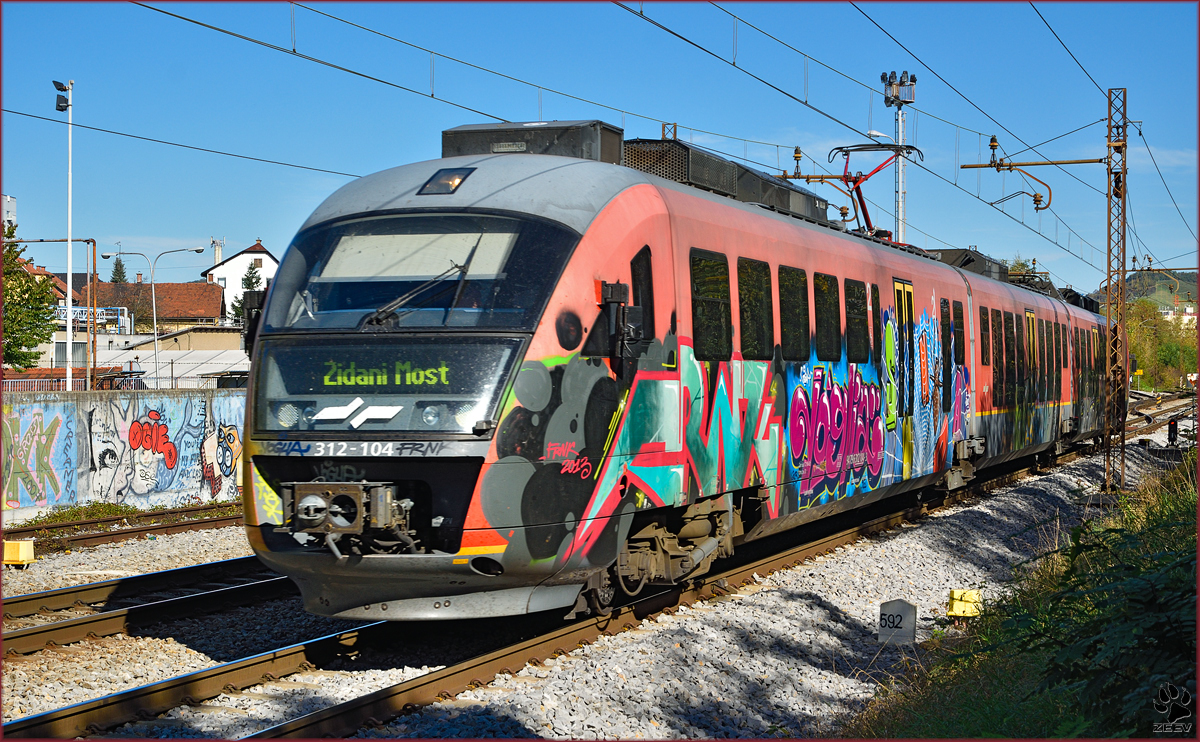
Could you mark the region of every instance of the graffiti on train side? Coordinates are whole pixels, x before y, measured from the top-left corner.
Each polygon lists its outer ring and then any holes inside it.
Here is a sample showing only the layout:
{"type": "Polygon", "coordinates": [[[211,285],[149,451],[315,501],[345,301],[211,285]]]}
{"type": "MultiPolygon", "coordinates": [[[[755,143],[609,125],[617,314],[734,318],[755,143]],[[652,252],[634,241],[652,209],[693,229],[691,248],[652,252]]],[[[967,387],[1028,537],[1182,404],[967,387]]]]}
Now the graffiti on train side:
{"type": "Polygon", "coordinates": [[[203,392],[167,394],[106,392],[81,395],[72,400],[43,405],[6,405],[3,426],[5,452],[4,477],[5,508],[84,503],[94,501],[131,504],[141,507],[181,504],[187,502],[240,497],[240,466],[245,400],[244,394],[203,392]]]}
{"type": "Polygon", "coordinates": [[[700,497],[749,489],[757,489],[767,515],[772,518],[943,470],[952,464],[953,441],[967,436],[971,413],[969,369],[951,364],[950,411],[943,411],[943,353],[940,323],[924,310],[909,328],[897,323],[894,308],[881,308],[880,358],[849,364],[844,349],[838,362],[821,362],[813,355],[807,363],[773,361],[702,361],[672,334],[652,342],[634,364],[578,356],[524,362],[503,412],[496,439],[497,460],[484,475],[481,504],[486,521],[509,540],[509,552],[569,570],[608,562],[634,512],[643,508],[684,505],[700,497]]]}
{"type": "Polygon", "coordinates": [[[787,437],[792,467],[801,472],[800,489],[804,492],[832,493],[845,485],[847,497],[857,489],[870,489],[877,485],[882,471],[885,436],[880,385],[865,380],[860,369],[851,364],[848,374],[849,384],[839,385],[831,378],[826,367],[819,366],[813,370],[810,390],[798,384],[793,391],[789,408],[789,427],[787,437]]]}

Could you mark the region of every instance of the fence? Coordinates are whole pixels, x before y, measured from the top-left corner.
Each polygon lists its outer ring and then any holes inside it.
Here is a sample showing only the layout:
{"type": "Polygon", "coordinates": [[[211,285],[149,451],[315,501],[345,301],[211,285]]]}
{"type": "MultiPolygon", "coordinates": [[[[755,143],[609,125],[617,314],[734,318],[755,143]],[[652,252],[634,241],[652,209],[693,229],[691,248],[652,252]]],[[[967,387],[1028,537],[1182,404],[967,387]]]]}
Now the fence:
{"type": "MultiPolygon", "coordinates": [[[[98,390],[117,389],[115,390],[196,389],[238,388],[244,387],[244,383],[231,383],[216,377],[191,377],[131,377],[116,379],[97,379],[92,388],[98,390]]],[[[4,379],[3,384],[3,392],[54,392],[67,390],[65,379],[4,379]]],[[[87,391],[86,379],[77,377],[72,379],[71,390],[76,391],[87,391]]]]}

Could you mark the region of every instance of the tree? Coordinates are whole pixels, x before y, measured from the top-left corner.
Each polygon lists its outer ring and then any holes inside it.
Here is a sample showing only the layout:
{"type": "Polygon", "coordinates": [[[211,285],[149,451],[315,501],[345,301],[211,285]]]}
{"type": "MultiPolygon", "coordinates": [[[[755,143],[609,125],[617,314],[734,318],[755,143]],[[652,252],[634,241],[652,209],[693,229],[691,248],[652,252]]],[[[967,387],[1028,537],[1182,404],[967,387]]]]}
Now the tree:
{"type": "Polygon", "coordinates": [[[254,263],[251,263],[247,269],[241,280],[243,295],[240,295],[234,300],[231,311],[232,316],[238,319],[243,319],[244,311],[243,307],[244,297],[244,291],[255,291],[259,290],[262,284],[262,277],[254,263]]]}
{"type": "Polygon", "coordinates": [[[22,257],[25,249],[19,243],[7,241],[15,238],[16,225],[10,225],[4,230],[3,263],[3,363],[21,371],[36,364],[41,354],[36,348],[40,344],[52,341],[57,324],[54,311],[57,304],[52,277],[34,277],[21,266],[27,261],[22,257]]]}
{"type": "Polygon", "coordinates": [[[110,278],[110,283],[126,283],[127,279],[124,264],[122,258],[118,255],[114,261],[110,278]]]}

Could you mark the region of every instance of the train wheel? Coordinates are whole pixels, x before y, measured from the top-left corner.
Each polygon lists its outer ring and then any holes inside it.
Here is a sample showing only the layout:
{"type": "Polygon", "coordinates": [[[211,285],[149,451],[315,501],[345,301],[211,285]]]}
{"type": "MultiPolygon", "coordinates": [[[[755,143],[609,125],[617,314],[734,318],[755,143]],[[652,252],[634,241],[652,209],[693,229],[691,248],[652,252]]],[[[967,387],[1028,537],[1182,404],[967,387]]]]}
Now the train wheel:
{"type": "Polygon", "coordinates": [[[611,606],[616,594],[616,588],[609,574],[609,570],[600,573],[600,584],[588,590],[587,599],[589,606],[594,613],[601,616],[611,614],[611,606]]]}

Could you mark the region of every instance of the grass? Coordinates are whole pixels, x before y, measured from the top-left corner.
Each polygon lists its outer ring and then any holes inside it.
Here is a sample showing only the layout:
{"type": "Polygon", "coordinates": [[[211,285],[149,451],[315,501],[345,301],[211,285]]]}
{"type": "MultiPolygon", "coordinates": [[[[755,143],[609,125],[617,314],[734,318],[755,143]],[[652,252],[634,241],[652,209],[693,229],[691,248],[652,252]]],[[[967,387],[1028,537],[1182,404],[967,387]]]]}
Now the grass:
{"type": "Polygon", "coordinates": [[[1165,720],[1151,705],[1159,686],[1168,681],[1195,694],[1196,456],[1194,448],[1179,466],[1124,497],[1110,514],[1065,532],[1048,523],[1041,528],[1042,553],[1018,570],[1003,601],[985,607],[963,635],[951,638],[941,634],[924,644],[905,672],[884,686],[864,711],[839,728],[839,737],[1018,737],[1151,736],[1154,723],[1165,720]]]}
{"type": "Polygon", "coordinates": [[[55,508],[13,526],[22,528],[31,527],[43,527],[47,530],[35,532],[35,553],[41,554],[70,551],[70,545],[61,537],[95,531],[103,531],[113,528],[182,522],[190,520],[235,515],[242,511],[241,501],[231,501],[216,509],[192,514],[180,514],[164,512],[177,509],[207,504],[197,498],[180,504],[143,509],[125,504],[98,502],[55,508]],[[58,525],[83,520],[89,520],[110,517],[123,517],[129,520],[89,527],[70,527],[55,531],[58,525]]]}

